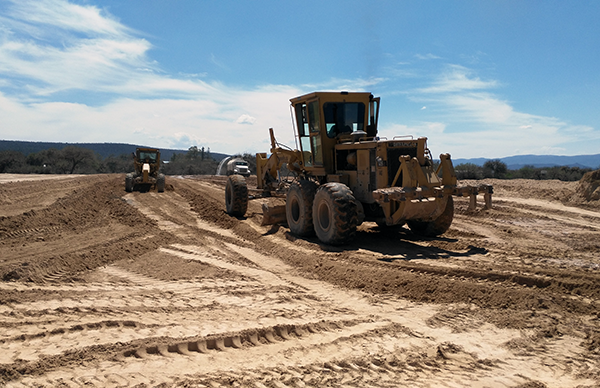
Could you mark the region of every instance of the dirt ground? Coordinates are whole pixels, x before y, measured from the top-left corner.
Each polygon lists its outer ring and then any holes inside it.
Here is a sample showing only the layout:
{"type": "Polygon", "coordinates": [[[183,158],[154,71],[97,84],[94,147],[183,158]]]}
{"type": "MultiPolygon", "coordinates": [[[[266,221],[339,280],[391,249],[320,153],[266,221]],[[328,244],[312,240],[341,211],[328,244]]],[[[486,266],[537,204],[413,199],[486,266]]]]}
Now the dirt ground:
{"type": "Polygon", "coordinates": [[[166,192],[125,193],[123,175],[64,176],[0,175],[0,386],[11,387],[414,387],[600,387],[600,201],[583,199],[577,182],[514,180],[486,180],[494,186],[494,209],[467,212],[468,198],[456,198],[454,223],[448,232],[438,239],[415,236],[408,228],[380,228],[372,222],[361,225],[354,242],[341,248],[322,244],[315,238],[294,238],[285,226],[261,226],[261,200],[251,201],[246,218],[233,218],[224,213],[224,176],[168,177],[166,192]]]}

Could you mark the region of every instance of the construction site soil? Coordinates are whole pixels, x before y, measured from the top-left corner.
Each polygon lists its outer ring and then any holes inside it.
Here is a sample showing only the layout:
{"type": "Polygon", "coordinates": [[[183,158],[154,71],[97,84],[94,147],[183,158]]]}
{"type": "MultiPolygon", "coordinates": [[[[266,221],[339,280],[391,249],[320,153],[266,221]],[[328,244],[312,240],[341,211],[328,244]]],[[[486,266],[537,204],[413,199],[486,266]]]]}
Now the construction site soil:
{"type": "Polygon", "coordinates": [[[245,218],[229,217],[224,210],[224,176],[168,176],[166,192],[124,192],[124,175],[61,176],[0,174],[0,386],[15,387],[428,387],[600,387],[600,202],[597,197],[599,173],[577,182],[519,180],[485,180],[494,186],[493,209],[468,212],[469,198],[456,198],[454,222],[448,232],[437,238],[422,238],[405,227],[384,228],[368,222],[360,226],[355,239],[346,246],[327,246],[314,237],[300,238],[291,235],[285,225],[261,226],[261,203],[270,199],[251,200],[245,218]]]}

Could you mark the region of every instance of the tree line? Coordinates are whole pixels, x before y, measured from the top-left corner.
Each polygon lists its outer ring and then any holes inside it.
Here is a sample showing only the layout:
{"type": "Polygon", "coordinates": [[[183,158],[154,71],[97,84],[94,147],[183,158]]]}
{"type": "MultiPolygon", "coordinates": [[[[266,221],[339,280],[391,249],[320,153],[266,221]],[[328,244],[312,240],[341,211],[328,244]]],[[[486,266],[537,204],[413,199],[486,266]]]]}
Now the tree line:
{"type": "Polygon", "coordinates": [[[454,167],[458,179],[473,179],[477,180],[486,178],[509,179],[520,179],[549,180],[554,179],[564,181],[577,181],[581,179],[585,173],[592,171],[592,168],[584,168],[564,166],[542,167],[536,167],[531,165],[527,165],[521,168],[512,170],[508,168],[506,164],[499,159],[486,161],[483,166],[479,166],[472,163],[465,163],[459,164],[454,167]]]}
{"type": "MultiPolygon", "coordinates": [[[[133,154],[110,155],[104,158],[90,149],[74,146],[68,146],[60,150],[52,148],[26,155],[18,151],[5,150],[0,152],[0,173],[45,174],[88,174],[111,173],[127,173],[133,171],[133,154]]],[[[192,175],[215,174],[219,162],[211,156],[210,149],[200,148],[194,146],[189,148],[187,152],[173,154],[169,161],[164,161],[161,170],[168,175],[192,175]]]]}
{"type": "MultiPolygon", "coordinates": [[[[7,150],[0,152],[0,173],[71,174],[126,173],[133,171],[133,158],[132,154],[111,155],[104,158],[90,149],[74,146],[68,146],[60,150],[52,148],[26,155],[20,152],[7,150]]],[[[504,162],[496,159],[487,161],[481,166],[470,163],[457,164],[455,168],[457,179],[482,179],[486,178],[509,179],[515,179],[519,178],[540,180],[555,179],[563,181],[579,181],[584,174],[593,169],[565,166],[543,167],[526,166],[515,170],[510,170],[504,162]]],[[[211,157],[210,148],[191,146],[187,152],[173,154],[169,161],[163,161],[162,172],[167,175],[214,175],[220,162],[211,157]]],[[[242,158],[247,161],[252,172],[256,173],[256,160],[254,155],[245,153],[233,156],[242,158]]]]}

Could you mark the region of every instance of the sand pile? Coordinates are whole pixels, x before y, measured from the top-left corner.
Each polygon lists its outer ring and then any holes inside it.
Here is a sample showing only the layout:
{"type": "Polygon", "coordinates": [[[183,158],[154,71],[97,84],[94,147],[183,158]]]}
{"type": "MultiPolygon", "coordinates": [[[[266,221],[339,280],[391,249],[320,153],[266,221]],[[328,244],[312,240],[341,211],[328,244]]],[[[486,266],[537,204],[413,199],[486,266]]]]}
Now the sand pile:
{"type": "Polygon", "coordinates": [[[587,173],[583,176],[578,185],[576,191],[577,195],[584,199],[588,201],[595,201],[600,200],[600,170],[596,170],[587,173]]]}

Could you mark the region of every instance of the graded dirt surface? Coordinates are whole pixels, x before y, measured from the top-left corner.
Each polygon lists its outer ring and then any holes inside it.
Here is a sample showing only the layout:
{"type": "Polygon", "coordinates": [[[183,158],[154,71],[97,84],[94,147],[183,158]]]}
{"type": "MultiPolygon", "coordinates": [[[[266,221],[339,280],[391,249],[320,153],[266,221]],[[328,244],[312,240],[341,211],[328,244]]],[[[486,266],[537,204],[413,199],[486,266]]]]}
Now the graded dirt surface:
{"type": "Polygon", "coordinates": [[[441,387],[599,387],[600,378],[600,203],[578,199],[578,182],[485,180],[494,186],[493,209],[467,212],[468,198],[455,198],[455,217],[449,232],[438,238],[422,238],[405,228],[380,228],[371,222],[361,225],[353,243],[340,247],[324,245],[315,238],[294,238],[285,226],[261,226],[261,200],[250,201],[247,216],[239,220],[224,213],[224,176],[168,177],[166,192],[124,192],[124,175],[60,176],[0,176],[0,386],[15,387],[441,387]]]}

